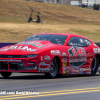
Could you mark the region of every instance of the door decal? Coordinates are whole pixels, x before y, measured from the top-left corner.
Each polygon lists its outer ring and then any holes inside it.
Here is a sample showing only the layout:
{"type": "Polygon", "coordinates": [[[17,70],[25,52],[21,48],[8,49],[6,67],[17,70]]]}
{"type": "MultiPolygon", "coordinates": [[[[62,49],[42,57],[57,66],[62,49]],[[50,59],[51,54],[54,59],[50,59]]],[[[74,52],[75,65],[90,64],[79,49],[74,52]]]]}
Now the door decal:
{"type": "Polygon", "coordinates": [[[86,53],[85,49],[81,47],[74,46],[72,47],[68,50],[69,54],[69,65],[77,68],[81,66],[86,63],[87,57],[86,58],[86,53]]]}

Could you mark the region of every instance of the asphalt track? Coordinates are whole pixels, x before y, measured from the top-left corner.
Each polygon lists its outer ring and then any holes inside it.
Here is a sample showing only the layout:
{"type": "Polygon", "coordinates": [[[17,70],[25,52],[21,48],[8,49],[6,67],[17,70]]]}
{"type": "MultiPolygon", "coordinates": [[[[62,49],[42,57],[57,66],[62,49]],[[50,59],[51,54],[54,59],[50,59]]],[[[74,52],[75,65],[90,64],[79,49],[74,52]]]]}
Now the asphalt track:
{"type": "Polygon", "coordinates": [[[36,95],[30,94],[9,94],[11,95],[4,94],[0,94],[0,100],[100,100],[100,96],[99,98],[100,92],[100,75],[98,72],[96,76],[85,76],[67,75],[62,76],[64,77],[59,77],[54,79],[50,79],[46,78],[44,74],[36,74],[18,73],[13,73],[10,78],[6,79],[4,79],[1,75],[0,78],[0,92],[3,91],[11,92],[12,91],[35,91],[40,93],[36,95]]]}

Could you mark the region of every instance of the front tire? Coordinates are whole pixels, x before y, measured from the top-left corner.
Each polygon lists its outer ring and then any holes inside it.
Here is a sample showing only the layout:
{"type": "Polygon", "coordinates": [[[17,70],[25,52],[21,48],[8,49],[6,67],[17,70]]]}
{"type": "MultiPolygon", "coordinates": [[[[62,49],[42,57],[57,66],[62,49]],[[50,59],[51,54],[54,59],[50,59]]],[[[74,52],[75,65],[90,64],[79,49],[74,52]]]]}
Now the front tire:
{"type": "Polygon", "coordinates": [[[92,61],[91,68],[91,74],[92,76],[96,75],[97,71],[98,71],[99,63],[99,58],[97,54],[96,57],[95,55],[92,61]]]}
{"type": "Polygon", "coordinates": [[[4,78],[8,78],[12,73],[13,72],[1,72],[1,74],[4,78]]]}
{"type": "Polygon", "coordinates": [[[44,74],[50,78],[55,78],[57,76],[58,72],[58,61],[56,57],[52,60],[52,61],[50,69],[50,73],[46,73],[44,74]]]}

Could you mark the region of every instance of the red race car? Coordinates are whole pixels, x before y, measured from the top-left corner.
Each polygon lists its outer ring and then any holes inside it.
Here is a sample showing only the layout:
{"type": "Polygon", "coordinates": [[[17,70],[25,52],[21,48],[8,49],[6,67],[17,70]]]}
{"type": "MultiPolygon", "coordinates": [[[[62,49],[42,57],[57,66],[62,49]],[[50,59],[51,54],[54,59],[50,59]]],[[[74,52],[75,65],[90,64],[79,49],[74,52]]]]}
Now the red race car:
{"type": "Polygon", "coordinates": [[[56,77],[57,75],[64,74],[68,74],[91,75],[95,75],[98,70],[99,64],[100,53],[100,49],[96,44],[82,36],[71,34],[67,34],[59,33],[61,34],[48,33],[44,33],[42,34],[32,35],[22,42],[16,44],[11,46],[7,46],[0,49],[0,72],[2,76],[7,78],[8,77],[10,76],[12,72],[21,72],[40,73],[44,73],[48,76],[52,78],[56,77]]]}

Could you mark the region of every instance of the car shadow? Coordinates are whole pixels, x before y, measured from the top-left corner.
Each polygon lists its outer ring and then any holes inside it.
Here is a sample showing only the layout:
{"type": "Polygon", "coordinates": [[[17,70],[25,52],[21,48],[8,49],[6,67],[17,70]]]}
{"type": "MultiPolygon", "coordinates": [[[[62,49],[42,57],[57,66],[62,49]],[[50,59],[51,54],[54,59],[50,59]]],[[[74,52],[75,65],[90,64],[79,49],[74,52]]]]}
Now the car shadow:
{"type": "Polygon", "coordinates": [[[96,74],[95,76],[87,75],[67,75],[69,74],[65,75],[58,76],[55,78],[49,78],[44,75],[46,74],[38,74],[32,75],[34,74],[30,75],[23,75],[25,76],[21,75],[20,76],[18,75],[14,75],[13,77],[13,73],[10,77],[6,78],[5,78],[1,76],[0,75],[0,79],[12,79],[17,80],[18,79],[25,80],[29,80],[33,79],[37,80],[42,79],[57,79],[70,78],[75,78],[73,77],[78,78],[82,77],[80,78],[85,77],[91,77],[100,76],[100,74],[96,74]]]}

